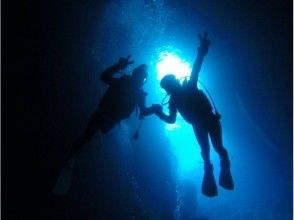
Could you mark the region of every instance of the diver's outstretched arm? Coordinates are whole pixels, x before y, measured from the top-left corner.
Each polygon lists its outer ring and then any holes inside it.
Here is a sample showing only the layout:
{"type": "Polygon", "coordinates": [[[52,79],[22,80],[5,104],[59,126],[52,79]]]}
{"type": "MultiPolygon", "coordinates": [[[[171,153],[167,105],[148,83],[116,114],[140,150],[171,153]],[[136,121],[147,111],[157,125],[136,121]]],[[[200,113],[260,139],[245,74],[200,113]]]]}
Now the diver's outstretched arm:
{"type": "Polygon", "coordinates": [[[109,85],[112,85],[117,79],[112,76],[119,71],[120,71],[119,67],[116,64],[111,66],[101,73],[100,78],[100,80],[109,85]]]}
{"type": "Polygon", "coordinates": [[[129,55],[125,58],[121,57],[117,63],[111,66],[101,73],[100,78],[103,82],[109,85],[110,85],[117,79],[113,77],[114,74],[123,69],[124,69],[130,64],[134,63],[135,62],[130,60],[131,56],[132,55],[129,55]]]}
{"type": "Polygon", "coordinates": [[[167,123],[171,124],[175,123],[176,119],[177,112],[176,108],[170,106],[169,111],[169,115],[165,114],[162,110],[162,106],[158,104],[154,105],[152,105],[155,110],[155,114],[163,121],[167,123]]]}
{"type": "Polygon", "coordinates": [[[204,33],[204,34],[202,37],[200,33],[198,36],[200,41],[200,45],[198,48],[198,52],[197,57],[194,63],[190,79],[190,82],[193,82],[191,83],[196,84],[198,80],[198,78],[203,61],[204,58],[208,51],[209,45],[210,45],[210,41],[207,36],[207,33],[204,33]]]}
{"type": "Polygon", "coordinates": [[[143,117],[148,116],[154,114],[155,114],[155,111],[152,105],[151,107],[147,107],[143,108],[140,109],[140,119],[145,118],[143,117]]]}
{"type": "Polygon", "coordinates": [[[150,107],[146,107],[146,99],[147,93],[144,92],[139,100],[139,101],[138,105],[140,110],[140,114],[139,118],[142,119],[146,116],[148,116],[152,114],[155,114],[156,109],[155,109],[153,105],[150,107]]]}

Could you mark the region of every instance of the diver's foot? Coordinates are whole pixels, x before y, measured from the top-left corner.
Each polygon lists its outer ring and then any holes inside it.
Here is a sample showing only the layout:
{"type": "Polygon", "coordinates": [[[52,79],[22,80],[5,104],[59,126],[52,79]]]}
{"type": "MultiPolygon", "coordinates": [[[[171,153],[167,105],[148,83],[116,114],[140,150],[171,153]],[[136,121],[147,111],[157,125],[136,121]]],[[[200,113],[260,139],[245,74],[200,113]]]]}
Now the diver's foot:
{"type": "Polygon", "coordinates": [[[219,180],[219,185],[228,190],[233,190],[234,188],[234,184],[233,179],[231,174],[230,169],[228,169],[222,168],[220,173],[219,180]]]}
{"type": "Polygon", "coordinates": [[[205,171],[202,183],[202,194],[203,194],[209,197],[213,197],[218,195],[217,187],[216,184],[215,179],[213,173],[213,168],[211,164],[205,166],[205,171]]]}

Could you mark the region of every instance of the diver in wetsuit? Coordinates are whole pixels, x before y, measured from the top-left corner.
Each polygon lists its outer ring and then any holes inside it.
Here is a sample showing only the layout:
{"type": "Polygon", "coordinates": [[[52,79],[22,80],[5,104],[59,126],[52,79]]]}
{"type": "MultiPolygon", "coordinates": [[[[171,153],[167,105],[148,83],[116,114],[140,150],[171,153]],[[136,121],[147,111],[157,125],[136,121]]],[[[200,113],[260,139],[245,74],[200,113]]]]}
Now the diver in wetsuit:
{"type": "Polygon", "coordinates": [[[234,188],[233,180],[230,171],[230,162],[228,156],[227,150],[224,148],[222,140],[222,130],[220,122],[220,114],[213,112],[213,108],[205,94],[197,86],[198,77],[204,57],[207,54],[210,43],[206,33],[203,36],[199,35],[200,43],[196,60],[193,66],[192,72],[189,80],[184,81],[182,86],[173,74],[169,74],[163,77],[160,84],[163,89],[170,95],[169,106],[169,116],[163,113],[161,105],[153,105],[156,109],[156,115],[162,120],[168,123],[174,123],[176,120],[177,110],[182,115],[185,120],[193,126],[194,133],[201,148],[201,154],[204,161],[204,177],[202,183],[202,193],[207,196],[212,197],[217,195],[217,189],[213,173],[213,167],[210,161],[210,155],[209,136],[215,150],[218,154],[220,158],[220,162],[221,170],[219,180],[219,184],[226,189],[233,190],[234,188]]]}
{"type": "Polygon", "coordinates": [[[147,93],[142,88],[147,78],[147,65],[142,64],[133,69],[131,76],[125,75],[118,78],[114,77],[114,74],[126,68],[130,64],[135,63],[130,60],[130,55],[125,58],[120,58],[118,62],[108,68],[100,75],[100,79],[109,86],[106,92],[102,98],[98,106],[98,109],[94,112],[81,136],[74,142],[67,156],[67,160],[71,158],[79,149],[91,140],[91,139],[98,130],[103,133],[107,133],[116,125],[123,120],[129,118],[132,112],[138,107],[140,111],[140,119],[147,115],[151,114],[154,112],[152,107],[146,109],[145,100],[147,93]]]}

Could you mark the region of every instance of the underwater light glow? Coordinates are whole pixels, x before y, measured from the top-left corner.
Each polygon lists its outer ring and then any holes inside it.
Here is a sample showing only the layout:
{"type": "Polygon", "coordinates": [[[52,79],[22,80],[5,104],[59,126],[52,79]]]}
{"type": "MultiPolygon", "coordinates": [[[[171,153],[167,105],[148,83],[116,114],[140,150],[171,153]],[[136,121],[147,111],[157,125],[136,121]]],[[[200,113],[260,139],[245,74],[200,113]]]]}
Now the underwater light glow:
{"type": "Polygon", "coordinates": [[[182,59],[176,54],[172,52],[168,52],[164,51],[159,54],[159,60],[156,66],[157,72],[157,79],[160,80],[167,74],[173,74],[177,77],[176,78],[180,79],[186,76],[189,76],[191,72],[191,65],[186,61],[182,59]]]}
{"type": "MultiPolygon", "coordinates": [[[[173,124],[165,124],[165,131],[167,136],[171,142],[172,147],[173,151],[176,156],[178,160],[178,173],[180,178],[184,176],[184,173],[196,168],[202,160],[200,154],[192,127],[178,114],[176,122],[173,124]]],[[[186,61],[179,56],[175,52],[163,51],[159,55],[158,61],[156,66],[157,74],[157,80],[159,81],[167,74],[174,74],[181,82],[185,77],[190,76],[192,69],[190,63],[186,61]]],[[[165,91],[161,90],[163,98],[165,95],[165,91]]],[[[167,104],[164,107],[165,113],[167,110],[167,104]]]]}
{"type": "Polygon", "coordinates": [[[176,123],[172,124],[167,124],[166,127],[167,130],[171,131],[182,127],[178,124],[176,123]]]}
{"type": "MultiPolygon", "coordinates": [[[[175,75],[177,79],[182,80],[184,76],[185,77],[189,76],[192,70],[190,64],[186,61],[182,59],[175,53],[174,52],[162,51],[159,55],[159,59],[157,65],[156,64],[157,76],[157,80],[160,81],[165,75],[169,74],[173,74],[175,75]]],[[[182,127],[180,123],[178,122],[177,122],[173,124],[168,124],[165,126],[166,130],[171,131],[182,127]]]]}

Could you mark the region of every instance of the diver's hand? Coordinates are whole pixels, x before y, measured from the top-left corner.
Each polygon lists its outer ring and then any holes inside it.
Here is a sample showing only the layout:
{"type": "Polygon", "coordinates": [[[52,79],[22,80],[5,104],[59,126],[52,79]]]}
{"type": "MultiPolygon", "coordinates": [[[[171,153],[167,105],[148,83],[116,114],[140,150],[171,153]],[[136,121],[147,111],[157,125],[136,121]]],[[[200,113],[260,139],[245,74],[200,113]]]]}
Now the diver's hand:
{"type": "Polygon", "coordinates": [[[118,69],[122,69],[120,70],[124,69],[130,64],[134,63],[134,62],[133,60],[129,60],[131,59],[131,55],[129,55],[125,58],[123,57],[121,57],[116,65],[120,68],[118,69]]]}
{"type": "Polygon", "coordinates": [[[153,104],[152,107],[154,114],[156,114],[157,115],[162,113],[162,109],[163,109],[161,105],[159,104],[153,104]]]}
{"type": "Polygon", "coordinates": [[[201,55],[206,55],[208,53],[208,49],[210,45],[210,41],[207,36],[207,35],[206,31],[203,35],[203,36],[200,34],[198,34],[198,35],[200,42],[200,46],[198,48],[198,53],[203,54],[201,55]]]}

